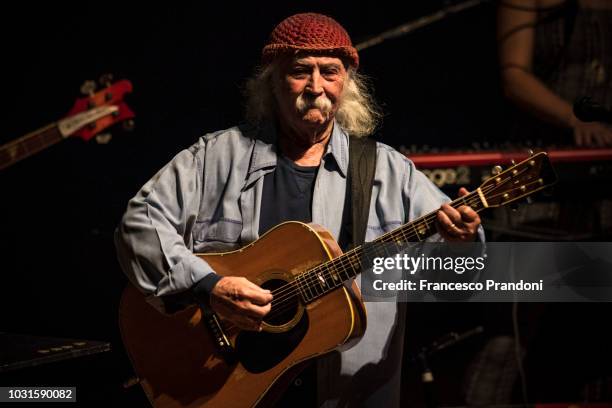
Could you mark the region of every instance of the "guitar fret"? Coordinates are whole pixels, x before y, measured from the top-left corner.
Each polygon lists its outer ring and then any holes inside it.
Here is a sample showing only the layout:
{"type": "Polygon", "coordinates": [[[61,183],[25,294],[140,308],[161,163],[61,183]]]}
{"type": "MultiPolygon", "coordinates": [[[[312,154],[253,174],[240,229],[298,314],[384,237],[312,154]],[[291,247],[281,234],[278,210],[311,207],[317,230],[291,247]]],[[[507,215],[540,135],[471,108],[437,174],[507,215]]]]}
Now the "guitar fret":
{"type": "Polygon", "coordinates": [[[337,277],[334,277],[336,273],[335,271],[337,267],[336,263],[332,262],[324,271],[322,275],[325,280],[327,290],[329,290],[336,287],[337,285],[337,277]]]}
{"type": "Polygon", "coordinates": [[[416,237],[419,242],[421,242],[422,241],[420,237],[419,233],[416,228],[414,223],[411,223],[411,225],[415,234],[416,237]]]}
{"type": "Polygon", "coordinates": [[[324,294],[327,288],[328,288],[327,283],[325,280],[324,273],[323,271],[320,271],[315,274],[316,278],[316,281],[320,287],[323,292],[324,294]]]}
{"type": "Polygon", "coordinates": [[[374,252],[377,258],[383,256],[381,257],[386,257],[388,256],[387,252],[386,247],[385,245],[376,245],[378,246],[374,246],[374,252]]]}
{"type": "MultiPolygon", "coordinates": [[[[404,228],[400,228],[399,230],[401,234],[402,239],[404,244],[411,241],[407,235],[407,230],[404,228]]],[[[417,238],[418,240],[418,237],[417,238]]]]}
{"type": "Polygon", "coordinates": [[[353,262],[354,255],[345,255],[344,261],[342,265],[342,269],[344,269],[348,275],[352,277],[356,275],[358,273],[354,267],[353,262]]]}
{"type": "Polygon", "coordinates": [[[300,282],[300,276],[302,275],[297,275],[294,280],[296,286],[302,297],[304,302],[307,302],[308,300],[306,295],[300,282]]]}
{"type": "Polygon", "coordinates": [[[419,222],[417,229],[420,232],[421,236],[427,237],[431,235],[432,235],[431,226],[432,228],[432,223],[427,220],[427,218],[424,218],[423,220],[419,222]]]}
{"type": "Polygon", "coordinates": [[[308,283],[308,273],[304,273],[300,275],[300,277],[302,284],[303,289],[304,287],[304,291],[306,294],[306,300],[307,302],[313,299],[314,298],[313,293],[309,284],[308,283]]]}
{"type": "Polygon", "coordinates": [[[62,140],[61,135],[56,125],[53,124],[24,136],[0,147],[0,169],[7,167],[42,150],[47,147],[62,140]]]}
{"type": "MultiPolygon", "coordinates": [[[[403,240],[402,242],[401,237],[399,237],[397,233],[393,233],[392,236],[392,242],[394,245],[394,250],[396,253],[401,251],[403,244],[403,240]]],[[[398,232],[401,232],[401,230],[398,230],[398,232]]]]}
{"type": "Polygon", "coordinates": [[[342,268],[341,274],[343,272],[345,276],[346,277],[342,280],[347,280],[351,278],[352,277],[349,273],[349,272],[346,268],[342,268]]]}
{"type": "Polygon", "coordinates": [[[312,290],[314,293],[314,297],[312,298],[315,298],[321,295],[319,291],[319,284],[318,275],[314,271],[310,271],[309,273],[308,271],[308,278],[309,286],[312,290]]]}
{"type": "MultiPolygon", "coordinates": [[[[384,257],[388,257],[393,255],[395,253],[391,251],[389,245],[382,245],[381,248],[384,255],[384,257]]],[[[382,242],[385,244],[388,242],[382,242]]]]}
{"type": "Polygon", "coordinates": [[[359,258],[357,254],[353,255],[355,256],[350,256],[348,257],[349,263],[355,275],[356,275],[362,270],[362,266],[359,260],[359,258]]]}
{"type": "Polygon", "coordinates": [[[333,262],[329,269],[330,275],[330,276],[333,282],[333,285],[336,286],[341,283],[342,283],[342,280],[337,270],[337,268],[335,264],[333,262]]]}

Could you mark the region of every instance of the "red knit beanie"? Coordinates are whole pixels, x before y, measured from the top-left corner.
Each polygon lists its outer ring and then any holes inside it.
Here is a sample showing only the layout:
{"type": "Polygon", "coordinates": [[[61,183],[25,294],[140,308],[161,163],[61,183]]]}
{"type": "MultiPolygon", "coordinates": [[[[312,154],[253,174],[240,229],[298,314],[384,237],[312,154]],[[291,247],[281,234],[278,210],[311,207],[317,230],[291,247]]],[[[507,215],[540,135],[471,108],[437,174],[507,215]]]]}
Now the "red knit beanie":
{"type": "Polygon", "coordinates": [[[265,65],[279,55],[302,50],[320,52],[344,58],[356,69],[359,64],[359,57],[357,51],[353,46],[350,38],[347,32],[338,22],[327,16],[315,13],[304,13],[290,16],[277,25],[272,32],[268,41],[262,52],[262,61],[265,65]]]}

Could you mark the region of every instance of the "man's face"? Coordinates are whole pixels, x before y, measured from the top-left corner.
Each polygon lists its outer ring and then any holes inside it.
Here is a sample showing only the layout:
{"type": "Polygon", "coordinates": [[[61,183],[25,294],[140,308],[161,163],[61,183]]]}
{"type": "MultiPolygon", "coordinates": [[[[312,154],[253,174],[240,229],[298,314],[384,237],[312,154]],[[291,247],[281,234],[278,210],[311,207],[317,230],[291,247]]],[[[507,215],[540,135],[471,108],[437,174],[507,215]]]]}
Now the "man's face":
{"type": "Polygon", "coordinates": [[[338,107],[346,79],[348,74],[341,59],[335,57],[319,56],[303,56],[299,55],[281,62],[279,73],[275,85],[275,94],[279,109],[279,119],[299,137],[310,135],[327,126],[333,119],[338,107]]]}

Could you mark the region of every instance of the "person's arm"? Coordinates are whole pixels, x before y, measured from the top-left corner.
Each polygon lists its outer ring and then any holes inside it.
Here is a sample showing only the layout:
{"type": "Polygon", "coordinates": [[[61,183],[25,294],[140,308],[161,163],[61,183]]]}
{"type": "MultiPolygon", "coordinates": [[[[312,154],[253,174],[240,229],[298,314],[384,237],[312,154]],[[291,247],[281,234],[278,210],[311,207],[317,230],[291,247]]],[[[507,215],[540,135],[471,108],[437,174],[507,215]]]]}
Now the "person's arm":
{"type": "MultiPolygon", "coordinates": [[[[478,213],[464,204],[456,209],[447,204],[451,200],[421,172],[416,169],[411,161],[407,161],[406,173],[408,176],[405,182],[403,194],[407,217],[406,221],[413,220],[424,215],[437,210],[436,219],[436,226],[438,234],[427,240],[435,243],[426,247],[427,257],[486,257],[486,245],[485,234],[478,213]]],[[[426,276],[433,281],[445,282],[454,281],[475,281],[479,279],[480,274],[461,274],[455,273],[449,274],[446,269],[429,270],[426,276]]],[[[460,188],[459,197],[469,193],[465,188],[460,188]]]]}
{"type": "MultiPolygon", "coordinates": [[[[406,214],[406,222],[413,220],[437,209],[436,225],[440,237],[446,242],[472,242],[476,240],[484,241],[484,233],[478,213],[471,208],[464,205],[455,209],[448,204],[449,198],[443,193],[421,172],[417,170],[411,161],[405,160],[406,171],[405,169],[406,178],[403,189],[403,197],[406,214]]],[[[463,188],[458,191],[460,196],[468,194],[467,189],[463,188]]]]}
{"type": "Polygon", "coordinates": [[[184,292],[193,287],[202,279],[207,278],[211,290],[220,277],[216,276],[208,264],[192,253],[193,243],[191,230],[197,218],[202,186],[202,173],[204,154],[204,142],[181,152],[142,187],[138,193],[129,202],[125,213],[115,233],[115,241],[119,261],[124,271],[132,283],[145,294],[159,297],[175,295],[184,292]]]}
{"type": "Polygon", "coordinates": [[[612,141],[612,131],[604,125],[596,122],[590,123],[583,122],[575,117],[571,104],[552,91],[539,79],[533,74],[532,70],[535,36],[535,26],[537,19],[537,8],[541,6],[537,0],[503,0],[498,7],[497,35],[502,87],[504,95],[520,108],[542,120],[560,127],[573,129],[576,145],[609,145],[612,141]]]}
{"type": "Polygon", "coordinates": [[[132,283],[145,294],[159,299],[180,298],[182,302],[208,304],[218,313],[242,328],[255,330],[260,327],[261,319],[270,309],[271,294],[243,278],[218,276],[205,261],[192,253],[193,243],[192,230],[197,218],[202,195],[206,142],[202,139],[198,144],[180,153],[150,180],[142,188],[131,201],[114,236],[119,260],[124,271],[132,283]]]}

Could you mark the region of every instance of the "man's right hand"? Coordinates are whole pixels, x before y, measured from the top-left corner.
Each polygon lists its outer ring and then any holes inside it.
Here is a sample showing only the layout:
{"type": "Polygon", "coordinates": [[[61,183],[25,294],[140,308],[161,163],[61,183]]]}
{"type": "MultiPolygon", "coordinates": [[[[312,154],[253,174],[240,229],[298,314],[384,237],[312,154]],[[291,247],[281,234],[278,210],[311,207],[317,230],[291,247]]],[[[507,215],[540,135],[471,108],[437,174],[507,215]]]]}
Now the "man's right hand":
{"type": "Polygon", "coordinates": [[[223,277],[214,287],[210,295],[210,305],[214,312],[222,318],[231,322],[241,329],[257,331],[261,331],[261,324],[264,317],[271,309],[271,302],[273,297],[270,291],[261,288],[243,277],[223,277]]]}
{"type": "Polygon", "coordinates": [[[577,119],[573,123],[573,128],[575,141],[578,146],[589,147],[601,147],[612,146],[612,127],[599,122],[583,122],[577,119]]]}

